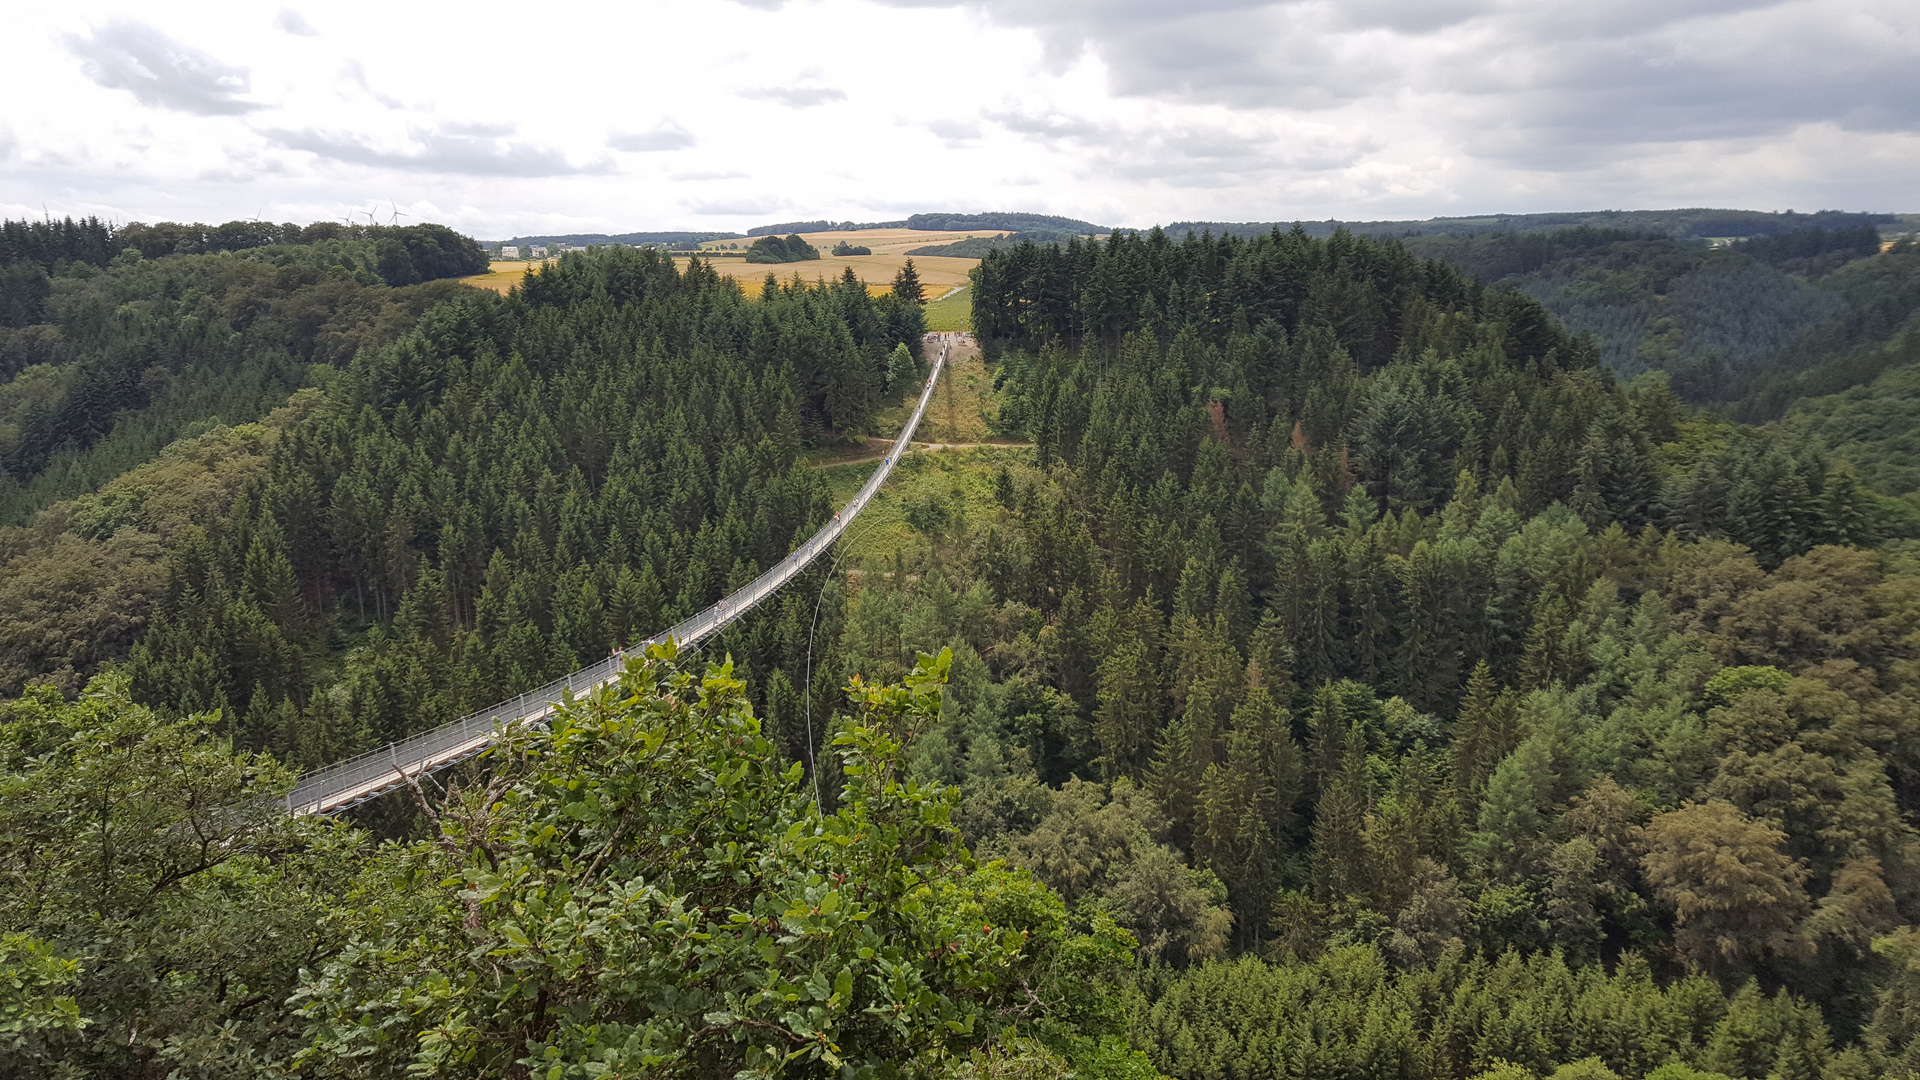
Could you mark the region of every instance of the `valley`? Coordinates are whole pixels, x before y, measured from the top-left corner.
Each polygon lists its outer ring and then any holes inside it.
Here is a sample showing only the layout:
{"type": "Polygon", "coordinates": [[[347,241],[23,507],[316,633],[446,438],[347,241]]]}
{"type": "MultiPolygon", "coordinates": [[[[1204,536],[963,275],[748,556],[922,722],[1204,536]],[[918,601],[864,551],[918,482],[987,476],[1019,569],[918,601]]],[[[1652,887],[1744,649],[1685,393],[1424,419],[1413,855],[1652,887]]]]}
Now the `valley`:
{"type": "MultiPolygon", "coordinates": [[[[398,268],[380,231],[193,253],[13,261],[10,279],[57,282],[0,340],[17,360],[0,392],[0,670],[9,834],[8,962],[49,988],[33,1052],[107,1072],[217,1030],[266,1058],[418,1067],[436,1030],[481,1057],[527,1022],[522,992],[631,1025],[672,1050],[763,1063],[800,1023],[777,1002],[739,998],[740,1040],[720,1039],[699,1009],[571,973],[628,963],[543,898],[560,888],[622,943],[661,958],[634,985],[682,987],[687,964],[729,987],[770,979],[821,1002],[864,1000],[906,970],[925,989],[904,1029],[821,1005],[838,1041],[878,1061],[990,1046],[934,1017],[1011,1018],[1001,1051],[1092,1075],[1202,1077],[1277,1055],[1309,1055],[1345,1072],[1388,1052],[1423,1079],[1872,1075],[1905,1053],[1903,956],[1920,903],[1914,627],[1920,620],[1920,507],[1909,425],[1920,254],[1838,229],[1721,244],[1587,231],[1395,238],[1274,229],[1165,231],[988,247],[979,259],[915,255],[928,304],[891,289],[908,250],[952,232],[805,233],[808,243],[868,242],[876,253],[765,266],[609,246],[507,270],[448,240],[398,268]],[[406,777],[339,820],[284,814],[297,774],[372,752],[599,662],[625,673],[433,777],[406,777]],[[831,552],[696,649],[638,640],[733,593],[834,518],[900,434],[945,347],[913,445],[831,552]],[[62,1015],[124,1026],[141,1016],[131,1048],[89,1038],[62,1015]],[[238,977],[266,989],[241,1004],[214,989],[238,977]],[[421,1000],[419,971],[459,989],[421,1000]],[[365,1042],[368,1019],[407,1038],[365,1042]]],[[[599,1036],[562,1024],[537,1039],[577,1057],[599,1036]]]]}

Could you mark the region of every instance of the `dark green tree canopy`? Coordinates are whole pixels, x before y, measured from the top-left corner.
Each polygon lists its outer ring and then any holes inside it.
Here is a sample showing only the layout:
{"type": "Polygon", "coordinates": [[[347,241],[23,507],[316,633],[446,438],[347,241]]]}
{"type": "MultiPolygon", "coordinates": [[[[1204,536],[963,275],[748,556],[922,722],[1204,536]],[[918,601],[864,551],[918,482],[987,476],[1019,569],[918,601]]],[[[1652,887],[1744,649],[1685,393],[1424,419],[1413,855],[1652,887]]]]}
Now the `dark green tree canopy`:
{"type": "Polygon", "coordinates": [[[748,263],[782,263],[813,260],[821,258],[819,251],[797,234],[783,238],[778,236],[764,236],[757,239],[748,247],[745,258],[748,263]]]}

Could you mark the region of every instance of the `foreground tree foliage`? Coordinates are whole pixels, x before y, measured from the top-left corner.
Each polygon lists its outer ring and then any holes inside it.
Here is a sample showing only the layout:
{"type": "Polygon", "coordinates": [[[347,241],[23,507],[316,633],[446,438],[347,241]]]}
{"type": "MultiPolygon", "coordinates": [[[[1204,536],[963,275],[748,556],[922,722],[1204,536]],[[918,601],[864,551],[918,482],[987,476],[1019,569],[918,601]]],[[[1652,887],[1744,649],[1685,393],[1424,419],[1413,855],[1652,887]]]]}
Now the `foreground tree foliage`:
{"type": "Polygon", "coordinates": [[[856,709],[834,738],[846,784],[824,814],[803,774],[764,737],[728,664],[686,671],[663,646],[611,687],[493,750],[497,769],[438,808],[429,840],[378,847],[332,820],[289,819],[278,801],[291,779],[279,766],[208,737],[209,717],[167,722],[127,700],[123,678],[103,677],[74,705],[45,690],[6,707],[1,781],[0,1070],[9,1076],[434,1076],[895,1075],[902,1069],[990,1069],[1011,1061],[1057,1074],[1076,1061],[1083,1075],[1140,1076],[1145,1064],[1114,1038],[1123,1021],[1116,994],[1131,969],[1133,940],[1107,917],[1072,918],[1058,896],[1025,871],[975,863],[947,819],[956,793],[901,774],[903,742],[929,720],[949,658],[929,658],[900,686],[851,685],[856,709]]]}
{"type": "Polygon", "coordinates": [[[914,1062],[933,1065],[1009,1031],[1052,1034],[1103,1023],[1103,990],[1127,966],[1131,940],[1105,918],[1077,934],[1059,898],[1023,871],[975,866],[947,820],[953,793],[900,775],[901,742],[930,715],[948,660],[929,660],[897,687],[851,687],[857,712],[835,739],[846,781],[833,812],[821,814],[803,774],[763,736],[728,665],[697,675],[669,666],[670,650],[657,646],[648,660],[632,662],[622,683],[562,711],[548,730],[526,734],[492,752],[503,760],[484,790],[459,793],[442,809],[439,839],[394,852],[395,892],[359,914],[342,913],[352,943],[301,995],[320,1032],[309,1058],[329,1071],[391,1076],[405,1065],[437,1075],[497,1075],[520,1067],[551,1077],[691,1075],[866,1075],[914,1062]]]}
{"type": "Polygon", "coordinates": [[[0,1071],[10,1076],[255,1076],[285,1066],[305,1042],[304,1026],[286,1004],[305,969],[338,947],[327,920],[346,902],[368,844],[330,821],[289,819],[280,800],[294,777],[271,759],[235,752],[210,734],[218,718],[201,715],[168,721],[129,701],[125,677],[102,675],[72,704],[47,687],[0,707],[0,970],[0,1071]]]}

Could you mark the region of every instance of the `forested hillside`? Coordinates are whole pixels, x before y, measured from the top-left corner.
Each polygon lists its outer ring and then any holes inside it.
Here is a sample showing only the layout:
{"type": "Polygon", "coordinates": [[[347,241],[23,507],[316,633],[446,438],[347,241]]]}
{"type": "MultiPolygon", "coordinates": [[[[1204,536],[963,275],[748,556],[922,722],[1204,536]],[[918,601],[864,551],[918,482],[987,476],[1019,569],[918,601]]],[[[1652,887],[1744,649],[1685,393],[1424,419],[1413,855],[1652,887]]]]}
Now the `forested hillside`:
{"type": "Polygon", "coordinates": [[[47,674],[71,688],[128,644],[135,696],[178,711],[221,708],[238,743],[310,766],[456,717],[583,665],[616,643],[674,622],[777,559],[828,511],[823,489],[794,455],[824,432],[859,433],[894,379],[912,380],[893,353],[920,350],[919,308],[842,282],[832,288],[774,287],[753,301],[701,268],[679,277],[653,255],[622,249],[568,259],[507,300],[469,291],[434,308],[396,345],[359,350],[316,396],[253,425],[211,433],[16,532],[17,555],[0,584],[48,606],[16,612],[11,687],[47,674]],[[183,489],[195,484],[232,500],[179,521],[183,489]],[[342,656],[339,634],[357,643],[342,656]]]}
{"type": "Polygon", "coordinates": [[[305,228],[239,221],[216,227],[167,223],[109,228],[94,219],[53,223],[6,222],[0,229],[0,375],[11,381],[0,387],[0,524],[19,524],[56,499],[81,494],[150,458],[199,423],[256,421],[296,389],[326,378],[321,368],[342,366],[362,347],[392,341],[428,307],[454,294],[452,284],[415,288],[424,282],[483,271],[487,261],[473,242],[439,225],[356,229],[324,223],[305,228]]]}
{"type": "Polygon", "coordinates": [[[920,349],[919,309],[888,298],[869,300],[861,284],[772,287],[754,302],[703,265],[679,276],[654,252],[619,249],[566,259],[507,300],[472,296],[434,310],[407,341],[357,358],[326,408],[284,433],[257,489],[244,495],[205,547],[180,554],[150,630],[130,661],[136,695],[180,708],[226,707],[244,743],[313,764],[441,723],[583,666],[617,645],[674,623],[770,566],[831,511],[816,476],[794,460],[805,439],[863,430],[884,392],[888,362],[897,348],[920,349]],[[328,627],[344,619],[378,626],[337,675],[325,661],[328,627]]]}
{"type": "Polygon", "coordinates": [[[1515,288],[1540,300],[1573,331],[1591,333],[1603,359],[1623,379],[1651,370],[1667,372],[1675,390],[1692,403],[1717,403],[1732,417],[1758,422],[1778,418],[1796,399],[1841,391],[1918,358],[1913,343],[1920,306],[1920,250],[1907,240],[1885,253],[1876,228],[1810,229],[1709,248],[1704,242],[1615,230],[1575,229],[1552,233],[1424,237],[1406,241],[1411,252],[1442,259],[1489,284],[1515,288]]]}
{"type": "MultiPolygon", "coordinates": [[[[1155,235],[989,256],[976,276],[976,324],[999,351],[1004,421],[1031,434],[1035,457],[999,480],[1000,509],[892,578],[926,577],[888,601],[876,583],[848,603],[848,638],[878,643],[930,622],[982,658],[956,661],[954,699],[920,766],[970,792],[961,817],[978,846],[1032,867],[1065,895],[1111,905],[1151,953],[1176,966],[1233,954],[1352,965],[1351,945],[1412,971],[1465,955],[1556,950],[1573,971],[1646,961],[1662,980],[1697,971],[1731,992],[1757,978],[1752,1006],[1713,1005],[1655,1056],[1737,1075],[1815,1075],[1864,1029],[1876,1053],[1901,1053],[1906,1025],[1898,931],[1915,913],[1913,631],[1919,587],[1906,560],[1866,549],[1904,526],[1846,462],[1795,433],[1747,430],[1686,407],[1655,377],[1620,386],[1590,349],[1523,293],[1484,290],[1442,262],[1416,260],[1397,244],[1293,234],[1173,243],[1155,235]],[[1780,988],[1823,1010],[1802,1064],[1783,1067],[1780,1048],[1712,1051],[1714,1024],[1793,1026],[1794,997],[1760,1005],[1780,988]]],[[[1207,1075],[1256,1051],[1230,981],[1266,979],[1259,961],[1148,982],[1156,1063],[1182,1075],[1207,1075]]],[[[1530,1019],[1531,1041],[1496,1052],[1440,1045],[1464,1018],[1431,1012],[1360,1055],[1392,1051],[1444,1075],[1483,1069],[1494,1055],[1539,1071],[1591,1051],[1624,1075],[1658,1063],[1530,1019]]],[[[1443,979],[1582,979],[1539,970],[1443,979]]]]}
{"type": "MultiPolygon", "coordinates": [[[[1299,223],[1308,234],[1324,240],[1337,231],[1379,239],[1496,234],[1549,233],[1575,229],[1624,230],[1681,239],[1708,238],[1756,238],[1814,230],[1829,230],[1912,223],[1912,216],[1827,210],[1805,213],[1790,210],[1779,212],[1697,207],[1659,210],[1620,210],[1500,214],[1408,220],[1345,221],[1334,219],[1299,223]]],[[[1166,225],[1163,230],[1177,238],[1188,232],[1238,236],[1245,240],[1290,226],[1288,222],[1212,222],[1184,221],[1166,225]]]]}
{"type": "MultiPolygon", "coordinates": [[[[237,372],[295,353],[272,313],[328,286],[383,316],[314,346],[291,377],[86,481],[51,489],[0,537],[5,818],[0,1060],[19,1074],[388,1075],[847,1073],[905,1065],[948,1075],[1683,1079],[1902,1076],[1920,1064],[1919,1021],[1920,560],[1893,405],[1810,399],[1785,424],[1748,428],[1685,399],[1666,370],[1626,380],[1544,300],[1460,270],[1509,240],[1439,260],[1388,241],[1296,231],[1172,240],[1160,233],[990,250],[970,290],[1005,446],[913,454],[888,486],[908,542],[861,545],[688,659],[663,649],[546,729],[361,814],[359,825],[285,820],[271,810],[296,771],[441,722],[596,659],[745,582],[831,513],[834,479],[806,451],[868,432],[920,382],[921,307],[853,281],[740,287],[647,250],[571,252],[509,293],[353,281],[351,267],[242,305],[249,283],[334,259],[329,242],[133,260],[51,276],[59,349],[91,327],[64,289],[118,318],[152,309],[171,338],[217,324],[237,372]]],[[[1910,250],[1858,258],[1845,235],[1673,257],[1773,268],[1813,290],[1852,273],[1866,296],[1902,296],[1910,250]]],[[[111,406],[88,454],[166,411],[171,390],[111,406]]],[[[0,392],[84,363],[61,355],[0,392]]],[[[1596,252],[1666,241],[1582,236],[1596,252]]],[[[133,347],[109,329],[90,357],[133,347]]]]}
{"type": "Polygon", "coordinates": [[[1795,403],[1781,424],[1784,428],[1817,440],[1858,464],[1863,478],[1879,490],[1920,505],[1920,333],[1909,332],[1898,340],[1900,366],[1891,367],[1884,375],[1838,394],[1804,399],[1795,403]]]}

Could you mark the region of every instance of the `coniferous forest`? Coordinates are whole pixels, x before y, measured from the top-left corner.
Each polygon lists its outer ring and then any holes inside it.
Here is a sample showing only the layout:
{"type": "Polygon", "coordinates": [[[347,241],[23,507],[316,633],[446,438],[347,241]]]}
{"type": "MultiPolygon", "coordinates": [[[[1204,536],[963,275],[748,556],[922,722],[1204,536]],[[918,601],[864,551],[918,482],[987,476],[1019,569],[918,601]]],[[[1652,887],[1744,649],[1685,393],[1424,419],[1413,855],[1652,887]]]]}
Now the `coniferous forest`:
{"type": "Polygon", "coordinates": [[[1622,360],[1523,288],[1488,285],[1497,238],[1422,259],[1400,241],[1288,231],[993,246],[973,274],[972,305],[1002,447],[914,453],[896,474],[911,542],[829,561],[697,652],[635,654],[624,679],[471,762],[335,819],[288,818],[278,802],[300,772],[449,721],[591,662],[712,602],[782,557],[836,509],[822,450],[879,433],[926,379],[921,296],[769,277],[756,291],[645,249],[571,251],[503,297],[446,280],[476,270],[471,242],[448,230],[7,223],[0,253],[0,878],[0,1061],[13,1076],[1021,1076],[1605,1080],[1912,1076],[1920,1058],[1920,555],[1904,397],[1859,387],[1904,385],[1920,251],[1847,237],[1780,238],[1724,257],[1806,274],[1759,376],[1622,360]]]}

